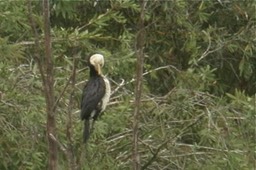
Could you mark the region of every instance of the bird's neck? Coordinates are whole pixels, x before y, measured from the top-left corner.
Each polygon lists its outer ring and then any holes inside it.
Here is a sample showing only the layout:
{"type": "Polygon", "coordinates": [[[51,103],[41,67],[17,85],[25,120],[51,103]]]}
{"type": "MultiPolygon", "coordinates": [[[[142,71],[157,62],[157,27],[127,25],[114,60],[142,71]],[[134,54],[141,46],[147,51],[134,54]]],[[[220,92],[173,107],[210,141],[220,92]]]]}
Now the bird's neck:
{"type": "Polygon", "coordinates": [[[100,75],[96,70],[94,67],[94,66],[91,65],[89,66],[90,70],[90,77],[93,77],[100,76],[100,75]]]}

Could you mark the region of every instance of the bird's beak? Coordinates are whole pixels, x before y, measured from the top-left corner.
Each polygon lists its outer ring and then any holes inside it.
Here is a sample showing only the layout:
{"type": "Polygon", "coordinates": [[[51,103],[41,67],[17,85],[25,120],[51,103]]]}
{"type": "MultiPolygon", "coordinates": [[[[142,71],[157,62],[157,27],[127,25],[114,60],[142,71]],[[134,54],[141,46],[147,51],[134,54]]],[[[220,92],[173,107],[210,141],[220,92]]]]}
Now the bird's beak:
{"type": "Polygon", "coordinates": [[[101,75],[102,74],[101,69],[101,68],[100,64],[97,64],[96,67],[96,69],[99,75],[101,75]]]}

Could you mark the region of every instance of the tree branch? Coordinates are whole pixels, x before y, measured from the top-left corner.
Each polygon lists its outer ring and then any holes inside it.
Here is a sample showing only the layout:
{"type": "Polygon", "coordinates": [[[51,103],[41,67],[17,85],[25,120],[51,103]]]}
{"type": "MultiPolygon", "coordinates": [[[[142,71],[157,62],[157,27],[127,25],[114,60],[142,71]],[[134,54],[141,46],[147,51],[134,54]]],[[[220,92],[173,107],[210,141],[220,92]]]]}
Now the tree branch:
{"type": "Polygon", "coordinates": [[[39,70],[43,84],[43,87],[46,83],[46,81],[45,78],[46,80],[44,73],[43,64],[40,59],[40,44],[38,30],[37,32],[35,21],[33,17],[32,7],[31,4],[31,0],[28,0],[28,18],[30,22],[30,25],[34,35],[35,40],[34,41],[34,46],[35,44],[34,51],[34,58],[38,65],[39,69],[39,70]]]}
{"type": "Polygon", "coordinates": [[[43,8],[44,31],[44,48],[45,54],[44,59],[43,61],[43,57],[40,57],[40,44],[38,30],[37,32],[35,21],[33,17],[32,5],[31,0],[28,0],[28,17],[31,24],[32,25],[30,25],[35,37],[34,44],[35,44],[34,51],[34,58],[38,65],[42,81],[43,86],[43,90],[45,97],[46,104],[47,120],[47,126],[48,148],[49,153],[48,160],[48,169],[51,170],[57,170],[57,145],[56,141],[52,138],[52,136],[56,136],[56,127],[54,107],[54,94],[53,85],[54,81],[53,70],[53,59],[51,53],[51,46],[50,23],[49,0],[44,0],[43,3],[42,10],[43,8]]]}
{"type": "MultiPolygon", "coordinates": [[[[162,69],[172,68],[178,72],[180,72],[180,70],[178,70],[175,66],[171,65],[165,65],[167,66],[163,66],[152,69],[143,73],[142,76],[145,76],[155,71],[164,70],[162,69]]],[[[111,94],[111,96],[117,92],[120,88],[124,87],[124,86],[129,84],[135,82],[135,78],[132,78],[131,80],[125,83],[125,80],[124,79],[120,79],[122,80],[120,84],[117,83],[112,80],[112,82],[115,82],[113,83],[118,84],[117,88],[114,90],[113,91],[111,94]]]]}
{"type": "Polygon", "coordinates": [[[45,56],[45,62],[44,66],[46,73],[44,88],[45,98],[46,98],[47,122],[47,126],[48,146],[49,155],[48,160],[48,169],[51,170],[57,170],[58,160],[57,155],[58,157],[57,150],[57,145],[55,141],[51,138],[50,134],[51,134],[56,137],[56,124],[54,108],[54,88],[53,90],[54,85],[53,64],[53,60],[51,48],[51,44],[50,23],[50,17],[49,4],[49,0],[44,0],[43,3],[43,8],[44,28],[44,36],[45,56]]]}
{"type": "MultiPolygon", "coordinates": [[[[165,140],[159,147],[158,145],[158,147],[155,152],[154,152],[152,157],[147,161],[142,168],[142,170],[144,169],[148,169],[146,168],[149,167],[156,159],[158,155],[158,154],[165,145],[170,142],[170,139],[165,140]]],[[[198,115],[196,119],[181,130],[181,132],[174,137],[172,141],[172,143],[175,143],[178,138],[180,138],[180,136],[186,132],[186,130],[198,123],[203,117],[205,113],[201,113],[203,114],[198,115]]],[[[152,151],[150,147],[151,153],[152,151]]]]}
{"type": "Polygon", "coordinates": [[[76,166],[75,162],[75,158],[73,149],[72,132],[72,109],[74,105],[74,91],[75,87],[76,73],[77,60],[75,56],[73,56],[73,64],[72,73],[70,77],[71,85],[71,91],[69,100],[68,111],[67,120],[66,131],[66,135],[68,143],[68,152],[67,157],[69,164],[69,169],[71,170],[75,170],[76,166]]]}
{"type": "Polygon", "coordinates": [[[144,19],[146,2],[143,0],[141,0],[140,3],[141,10],[140,15],[138,26],[139,27],[139,31],[136,38],[136,45],[135,47],[137,59],[136,74],[135,96],[135,106],[133,118],[133,152],[132,156],[133,162],[133,169],[135,170],[139,170],[140,168],[140,159],[138,149],[139,128],[140,108],[140,103],[142,91],[143,66],[144,62],[144,53],[145,33],[144,19]]]}

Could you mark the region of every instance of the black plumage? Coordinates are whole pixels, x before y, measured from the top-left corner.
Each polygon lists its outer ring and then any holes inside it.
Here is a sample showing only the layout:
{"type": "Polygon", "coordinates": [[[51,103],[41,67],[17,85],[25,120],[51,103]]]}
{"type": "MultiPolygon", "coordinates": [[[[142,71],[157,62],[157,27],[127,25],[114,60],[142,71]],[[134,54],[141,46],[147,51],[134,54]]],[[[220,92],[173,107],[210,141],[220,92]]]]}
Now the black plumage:
{"type": "Polygon", "coordinates": [[[92,118],[93,122],[99,117],[100,113],[107,107],[102,105],[106,105],[106,96],[107,98],[107,103],[109,99],[109,97],[107,94],[106,89],[111,89],[106,87],[107,84],[109,87],[109,83],[108,80],[106,85],[106,80],[101,74],[100,67],[105,63],[103,59],[103,63],[101,66],[101,63],[96,63],[99,61],[98,60],[94,62],[94,60],[92,60],[92,56],[89,61],[90,75],[89,79],[83,90],[81,106],[81,119],[84,120],[84,132],[83,134],[84,142],[87,142],[88,139],[92,130],[93,124],[90,128],[90,121],[92,118]]]}
{"type": "Polygon", "coordinates": [[[101,110],[101,100],[105,93],[105,86],[104,81],[102,77],[97,75],[97,76],[90,77],[89,81],[88,81],[83,90],[82,100],[81,107],[81,119],[87,119],[91,118],[92,115],[94,120],[95,118],[96,120],[99,113],[101,110]],[[95,115],[93,116],[92,114],[93,114],[95,115]],[[96,111],[95,113],[93,112],[96,111]]]}

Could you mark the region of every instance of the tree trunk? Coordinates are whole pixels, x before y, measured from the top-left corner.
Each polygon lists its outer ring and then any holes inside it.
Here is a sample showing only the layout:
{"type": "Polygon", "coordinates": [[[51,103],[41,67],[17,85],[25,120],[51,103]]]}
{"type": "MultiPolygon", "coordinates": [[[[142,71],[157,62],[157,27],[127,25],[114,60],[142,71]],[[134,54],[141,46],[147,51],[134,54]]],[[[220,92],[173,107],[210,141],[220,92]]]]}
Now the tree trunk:
{"type": "Polygon", "coordinates": [[[135,170],[139,170],[141,166],[140,165],[140,158],[138,150],[139,127],[140,109],[140,104],[142,89],[142,78],[143,70],[144,58],[144,54],[143,50],[144,46],[145,31],[144,26],[145,3],[144,0],[141,0],[140,3],[141,11],[138,25],[139,29],[138,33],[136,37],[136,55],[137,59],[136,72],[136,77],[135,96],[135,107],[133,119],[133,169],[135,170]]]}
{"type": "Polygon", "coordinates": [[[44,90],[46,101],[47,121],[47,127],[48,147],[49,154],[48,157],[48,169],[51,170],[57,170],[57,144],[52,137],[52,136],[56,137],[56,124],[55,120],[54,103],[55,103],[54,96],[54,92],[53,87],[54,83],[53,68],[53,59],[51,53],[51,45],[50,24],[50,17],[49,6],[49,2],[48,0],[44,0],[43,2],[44,22],[44,34],[45,42],[44,40],[45,50],[45,60],[44,67],[46,71],[46,80],[44,86],[44,90]]]}

